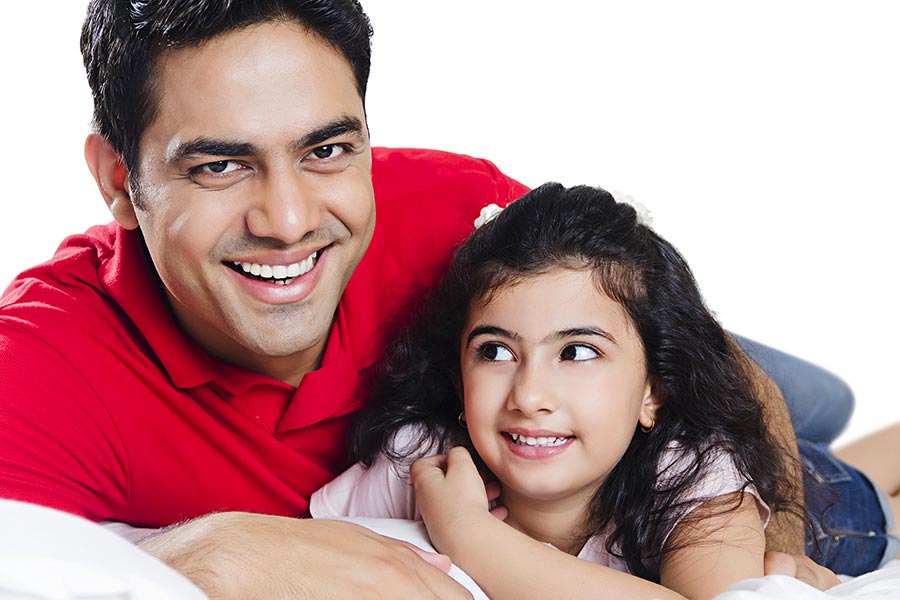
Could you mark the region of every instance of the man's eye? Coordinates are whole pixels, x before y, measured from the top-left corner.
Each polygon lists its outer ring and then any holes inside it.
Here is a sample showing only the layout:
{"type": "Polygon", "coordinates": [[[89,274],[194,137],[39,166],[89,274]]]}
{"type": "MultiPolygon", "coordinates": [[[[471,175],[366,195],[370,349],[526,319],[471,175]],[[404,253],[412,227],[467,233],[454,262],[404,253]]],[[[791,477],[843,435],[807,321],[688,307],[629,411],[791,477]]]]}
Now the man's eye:
{"type": "Polygon", "coordinates": [[[205,164],[195,168],[194,171],[203,174],[213,174],[218,175],[225,174],[241,169],[242,165],[236,161],[228,160],[223,160],[205,164]]]}
{"type": "Polygon", "coordinates": [[[340,155],[341,153],[346,152],[346,148],[338,144],[330,144],[318,147],[312,150],[311,154],[317,159],[324,160],[334,158],[340,155]]]}
{"type": "Polygon", "coordinates": [[[479,353],[484,360],[496,362],[506,361],[510,361],[514,359],[512,352],[507,348],[501,344],[495,343],[484,343],[479,349],[479,353]]]}
{"type": "Polygon", "coordinates": [[[563,349],[560,355],[560,359],[564,361],[585,361],[600,357],[600,354],[597,350],[589,346],[580,344],[570,344],[563,349]]]}

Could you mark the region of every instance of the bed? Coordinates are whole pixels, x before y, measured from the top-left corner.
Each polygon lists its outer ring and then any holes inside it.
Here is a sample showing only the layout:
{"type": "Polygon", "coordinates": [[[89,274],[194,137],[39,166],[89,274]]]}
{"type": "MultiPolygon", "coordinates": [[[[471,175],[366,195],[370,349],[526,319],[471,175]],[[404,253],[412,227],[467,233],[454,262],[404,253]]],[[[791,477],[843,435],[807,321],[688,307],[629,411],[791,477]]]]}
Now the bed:
{"type": "MultiPolygon", "coordinates": [[[[848,578],[841,584],[824,593],[792,578],[775,575],[744,581],[717,596],[715,600],[830,600],[836,598],[858,598],[886,600],[900,600],[900,560],[894,560],[879,570],[856,578],[848,578]]],[[[423,524],[418,522],[388,519],[356,519],[347,519],[387,536],[408,541],[426,549],[432,549],[423,524]]],[[[451,576],[468,588],[476,600],[489,600],[483,591],[461,570],[454,566],[451,570],[451,576]]]]}
{"type": "MultiPolygon", "coordinates": [[[[5,600],[70,600],[89,598],[127,598],[131,600],[148,600],[162,598],[173,600],[203,600],[204,594],[186,579],[111,531],[81,518],[40,506],[0,499],[0,599],[5,600]]],[[[715,600],[827,600],[835,598],[900,599],[900,561],[893,561],[880,570],[845,582],[827,592],[820,592],[798,581],[781,576],[772,576],[740,582],[715,600]]],[[[408,541],[426,549],[432,549],[421,522],[388,519],[347,519],[385,535],[408,541]]],[[[463,571],[453,566],[451,575],[470,590],[476,600],[487,600],[486,596],[463,571]]]]}

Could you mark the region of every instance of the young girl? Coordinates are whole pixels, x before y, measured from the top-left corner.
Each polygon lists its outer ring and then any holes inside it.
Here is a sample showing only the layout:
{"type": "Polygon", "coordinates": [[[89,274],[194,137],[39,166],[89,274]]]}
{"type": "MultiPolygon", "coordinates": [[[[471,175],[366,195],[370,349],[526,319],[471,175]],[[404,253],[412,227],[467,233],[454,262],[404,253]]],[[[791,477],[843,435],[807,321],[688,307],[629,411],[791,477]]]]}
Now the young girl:
{"type": "Polygon", "coordinates": [[[477,230],[455,255],[452,266],[412,325],[392,343],[370,407],[357,427],[353,447],[360,463],[312,496],[312,516],[351,516],[423,519],[433,543],[478,582],[490,597],[710,598],[738,580],[763,575],[764,527],[773,511],[791,509],[783,452],[769,434],[743,357],[705,307],[689,269],[675,249],[640,222],[632,206],[616,203],[604,190],[547,184],[510,205],[495,219],[477,230]],[[500,506],[490,509],[498,490],[483,483],[477,467],[499,483],[500,506]]]}

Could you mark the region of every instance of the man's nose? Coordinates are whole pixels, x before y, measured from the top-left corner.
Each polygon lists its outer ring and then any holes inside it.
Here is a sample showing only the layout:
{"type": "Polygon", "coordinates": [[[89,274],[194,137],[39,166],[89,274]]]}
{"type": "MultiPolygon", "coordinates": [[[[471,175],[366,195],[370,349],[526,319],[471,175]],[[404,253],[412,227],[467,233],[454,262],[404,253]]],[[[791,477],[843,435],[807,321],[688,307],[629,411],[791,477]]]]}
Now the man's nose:
{"type": "Polygon", "coordinates": [[[519,412],[526,416],[531,416],[542,412],[551,413],[558,407],[558,399],[552,381],[552,374],[536,364],[525,364],[516,374],[507,402],[508,410],[519,412]]]}
{"type": "Polygon", "coordinates": [[[276,239],[287,244],[295,243],[310,231],[314,231],[320,226],[322,218],[320,200],[314,191],[315,187],[304,182],[304,174],[286,167],[269,173],[246,217],[246,222],[249,232],[256,237],[276,239]]]}

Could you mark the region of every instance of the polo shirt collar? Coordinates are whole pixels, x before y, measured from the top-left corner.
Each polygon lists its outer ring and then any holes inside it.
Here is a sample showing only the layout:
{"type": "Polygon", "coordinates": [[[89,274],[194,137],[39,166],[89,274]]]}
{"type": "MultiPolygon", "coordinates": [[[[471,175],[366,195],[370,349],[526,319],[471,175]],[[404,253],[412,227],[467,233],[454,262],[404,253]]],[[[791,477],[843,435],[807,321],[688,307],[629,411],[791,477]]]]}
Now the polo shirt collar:
{"type": "Polygon", "coordinates": [[[215,362],[184,333],[175,320],[167,301],[157,274],[148,255],[141,235],[138,230],[126,230],[115,224],[116,231],[112,256],[100,266],[100,279],[109,295],[120,305],[149,345],[158,361],[166,371],[175,386],[184,389],[198,386],[217,378],[220,374],[215,362]]]}
{"type": "MultiPolygon", "coordinates": [[[[113,254],[101,263],[100,276],[105,289],[126,313],[176,387],[187,389],[214,382],[231,395],[245,394],[254,385],[267,384],[291,390],[291,386],[255,372],[211,358],[178,325],[167,302],[159,279],[147,253],[140,233],[116,226],[113,254]]],[[[339,304],[335,322],[330,333],[321,367],[303,378],[278,425],[278,432],[282,433],[301,428],[328,418],[335,418],[356,411],[362,403],[358,390],[359,375],[343,307],[339,304]]]]}
{"type": "Polygon", "coordinates": [[[362,396],[359,392],[359,368],[354,359],[354,355],[349,336],[343,306],[339,304],[334,324],[330,333],[322,363],[320,367],[304,376],[278,425],[276,433],[283,434],[327,420],[337,418],[354,412],[362,408],[362,396]]]}

